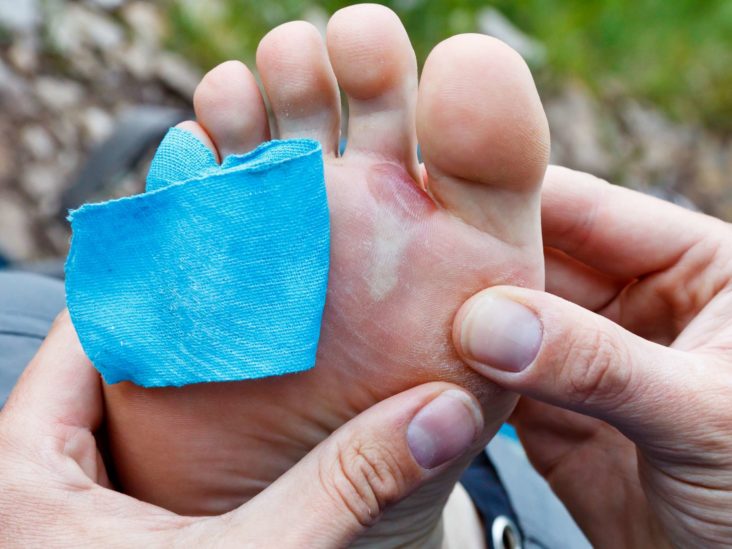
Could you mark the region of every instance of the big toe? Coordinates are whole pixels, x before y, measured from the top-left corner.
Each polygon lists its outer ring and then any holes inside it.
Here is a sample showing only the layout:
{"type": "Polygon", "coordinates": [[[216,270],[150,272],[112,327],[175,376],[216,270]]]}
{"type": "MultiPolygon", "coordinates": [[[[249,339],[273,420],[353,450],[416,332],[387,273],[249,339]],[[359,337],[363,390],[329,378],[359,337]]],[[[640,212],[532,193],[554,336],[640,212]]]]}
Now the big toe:
{"type": "Polygon", "coordinates": [[[540,187],[548,160],[549,146],[548,124],[529,69],[518,54],[500,41],[486,36],[468,34],[453,37],[436,46],[426,61],[420,84],[417,108],[417,132],[427,174],[427,186],[431,195],[441,205],[468,223],[513,245],[537,247],[541,245],[540,226],[540,187]]]}

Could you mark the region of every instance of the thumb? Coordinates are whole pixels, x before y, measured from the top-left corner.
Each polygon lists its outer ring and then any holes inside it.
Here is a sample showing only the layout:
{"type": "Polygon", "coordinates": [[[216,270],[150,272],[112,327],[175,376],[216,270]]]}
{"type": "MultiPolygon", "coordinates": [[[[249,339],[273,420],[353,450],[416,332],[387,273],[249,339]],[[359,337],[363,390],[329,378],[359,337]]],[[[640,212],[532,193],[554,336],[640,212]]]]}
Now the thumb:
{"type": "Polygon", "coordinates": [[[454,323],[453,338],[459,354],[474,370],[505,388],[550,404],[599,418],[613,425],[637,443],[643,444],[650,437],[669,436],[678,431],[680,416],[694,394],[703,394],[703,365],[692,355],[653,343],[630,333],[608,319],[548,293],[512,287],[496,287],[476,294],[460,309],[454,323]]]}
{"type": "MultiPolygon", "coordinates": [[[[377,404],[341,427],[268,488],[245,505],[226,516],[224,531],[214,534],[224,545],[245,542],[254,547],[339,547],[347,545],[376,522],[387,508],[401,500],[438,474],[474,446],[484,423],[480,409],[474,398],[458,387],[445,383],[429,383],[409,390],[377,404]]],[[[212,525],[215,529],[221,526],[218,522],[212,525]]]]}
{"type": "Polygon", "coordinates": [[[2,411],[2,416],[17,415],[34,420],[34,433],[57,433],[57,426],[78,427],[90,430],[96,429],[101,422],[103,407],[100,377],[85,355],[70,319],[68,311],[64,310],[55,320],[45,340],[17,383],[2,411]]]}

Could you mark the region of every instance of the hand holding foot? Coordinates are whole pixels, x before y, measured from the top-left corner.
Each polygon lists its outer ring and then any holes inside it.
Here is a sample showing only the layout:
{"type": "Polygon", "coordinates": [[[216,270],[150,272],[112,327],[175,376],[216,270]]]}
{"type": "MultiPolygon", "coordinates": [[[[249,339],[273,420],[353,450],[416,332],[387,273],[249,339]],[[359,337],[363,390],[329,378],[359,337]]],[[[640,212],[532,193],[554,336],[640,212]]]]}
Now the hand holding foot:
{"type": "Polygon", "coordinates": [[[483,426],[480,409],[472,396],[453,385],[438,382],[419,386],[380,403],[342,426],[284,475],[248,503],[222,517],[197,519],[178,515],[111,490],[103,462],[97,449],[94,432],[102,422],[103,409],[100,379],[84,355],[67,314],[61,314],[0,415],[0,525],[0,546],[145,546],[221,547],[238,546],[267,547],[344,547],[378,521],[383,511],[439,474],[470,447],[483,426]]]}
{"type": "Polygon", "coordinates": [[[525,289],[501,287],[483,291],[468,301],[455,320],[455,341],[463,357],[480,373],[504,387],[531,398],[521,400],[513,419],[532,462],[551,484],[593,543],[600,547],[708,547],[727,546],[732,536],[732,373],[732,312],[732,233],[727,223],[565,169],[550,168],[545,184],[543,210],[547,257],[547,289],[567,299],[525,289]]]}

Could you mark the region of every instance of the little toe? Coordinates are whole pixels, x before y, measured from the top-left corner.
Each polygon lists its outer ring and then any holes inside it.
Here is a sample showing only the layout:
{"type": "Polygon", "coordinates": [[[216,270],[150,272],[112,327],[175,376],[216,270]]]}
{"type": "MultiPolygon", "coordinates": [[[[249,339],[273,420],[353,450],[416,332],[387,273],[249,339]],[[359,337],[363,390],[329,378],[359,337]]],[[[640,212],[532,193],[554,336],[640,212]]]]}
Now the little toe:
{"type": "Polygon", "coordinates": [[[216,147],[208,134],[202,126],[196,122],[191,120],[187,120],[176,125],[176,128],[186,131],[192,134],[211,151],[217,158],[220,161],[216,147]]]}
{"type": "Polygon", "coordinates": [[[370,154],[402,163],[415,178],[418,174],[416,154],[415,113],[417,85],[417,70],[416,57],[406,32],[397,15],[386,7],[374,4],[365,4],[345,8],[335,13],[327,26],[327,46],[332,65],[339,84],[348,97],[349,114],[347,154],[370,154]]]}
{"type": "Polygon", "coordinates": [[[262,142],[269,139],[268,119],[263,99],[253,74],[243,63],[236,61],[228,61],[219,65],[207,73],[199,84],[194,94],[194,108],[198,122],[205,130],[215,144],[221,159],[231,154],[241,154],[253,149],[262,142]]]}
{"type": "Polygon", "coordinates": [[[420,84],[417,111],[417,131],[427,174],[427,188],[438,203],[465,221],[513,245],[540,245],[540,186],[548,160],[549,138],[547,121],[529,69],[519,54],[498,40],[482,35],[459,35],[444,41],[433,50],[426,61],[420,84]]]}
{"type": "Polygon", "coordinates": [[[283,139],[308,137],[320,141],[325,155],[332,155],[336,153],[338,145],[340,118],[340,99],[336,79],[329,61],[323,40],[315,27],[307,22],[297,21],[284,24],[272,30],[262,39],[257,50],[257,65],[273,114],[275,126],[275,136],[283,139]]]}

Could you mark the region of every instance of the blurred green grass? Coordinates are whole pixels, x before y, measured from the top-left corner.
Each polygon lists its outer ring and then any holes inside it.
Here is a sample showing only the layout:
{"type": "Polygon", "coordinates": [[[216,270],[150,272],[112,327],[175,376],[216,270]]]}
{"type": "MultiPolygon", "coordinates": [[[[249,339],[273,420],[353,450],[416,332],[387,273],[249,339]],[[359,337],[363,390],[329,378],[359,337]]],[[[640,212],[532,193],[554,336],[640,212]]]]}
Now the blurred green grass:
{"type": "MultiPolygon", "coordinates": [[[[567,79],[581,79],[603,100],[626,95],[658,105],[675,119],[696,123],[726,133],[732,132],[732,0],[495,0],[488,2],[472,0],[392,0],[384,3],[399,14],[412,39],[420,62],[424,60],[432,46],[441,40],[456,33],[478,31],[478,14],[488,6],[495,7],[522,31],[541,42],[546,48],[546,60],[534,69],[543,90],[549,92],[567,79]]],[[[320,19],[351,3],[335,0],[277,0],[264,2],[255,0],[169,0],[167,6],[170,23],[169,45],[206,69],[225,59],[238,58],[251,64],[258,41],[272,27],[292,19],[320,19]]]]}

